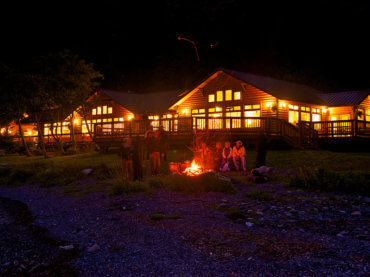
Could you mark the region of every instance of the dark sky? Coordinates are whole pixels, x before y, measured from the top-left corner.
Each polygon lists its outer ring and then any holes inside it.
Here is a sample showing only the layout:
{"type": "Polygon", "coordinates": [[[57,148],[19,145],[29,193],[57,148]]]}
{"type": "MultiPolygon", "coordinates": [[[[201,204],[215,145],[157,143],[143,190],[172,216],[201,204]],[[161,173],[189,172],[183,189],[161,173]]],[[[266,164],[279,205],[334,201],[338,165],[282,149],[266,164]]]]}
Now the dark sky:
{"type": "Polygon", "coordinates": [[[61,1],[49,1],[50,5],[18,2],[1,9],[0,19],[2,48],[0,58],[0,62],[15,66],[22,63],[31,57],[68,48],[96,66],[105,76],[103,86],[112,89],[144,91],[189,87],[218,67],[223,67],[305,83],[326,90],[342,90],[370,88],[370,57],[369,50],[370,4],[353,1],[286,1],[243,1],[239,0],[219,1],[202,0],[196,1],[168,1],[152,1],[149,5],[143,1],[136,1],[132,4],[101,1],[97,4],[76,5],[61,1]],[[200,55],[200,63],[197,62],[193,47],[189,42],[176,40],[178,35],[194,40],[198,47],[200,55]],[[218,44],[211,49],[210,44],[218,44]]]}

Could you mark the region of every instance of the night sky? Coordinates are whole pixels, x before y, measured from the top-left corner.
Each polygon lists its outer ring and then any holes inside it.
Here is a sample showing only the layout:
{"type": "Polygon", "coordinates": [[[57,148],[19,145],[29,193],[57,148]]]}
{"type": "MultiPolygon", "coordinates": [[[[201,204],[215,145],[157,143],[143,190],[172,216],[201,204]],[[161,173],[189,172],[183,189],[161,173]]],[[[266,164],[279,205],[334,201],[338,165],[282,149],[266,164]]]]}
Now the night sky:
{"type": "Polygon", "coordinates": [[[78,6],[61,1],[53,1],[46,5],[37,5],[34,1],[26,5],[20,2],[7,7],[2,7],[0,19],[2,48],[0,58],[0,62],[16,67],[32,57],[68,48],[95,65],[105,76],[102,86],[106,88],[144,92],[177,88],[189,88],[219,66],[308,84],[323,90],[345,90],[370,88],[370,46],[368,42],[370,34],[370,4],[357,1],[288,1],[239,1],[235,0],[223,1],[168,1],[154,1],[149,5],[143,1],[135,1],[136,5],[101,1],[95,5],[78,6]],[[179,35],[195,41],[199,49],[200,59],[198,64],[193,46],[188,42],[176,39],[179,35]]]}

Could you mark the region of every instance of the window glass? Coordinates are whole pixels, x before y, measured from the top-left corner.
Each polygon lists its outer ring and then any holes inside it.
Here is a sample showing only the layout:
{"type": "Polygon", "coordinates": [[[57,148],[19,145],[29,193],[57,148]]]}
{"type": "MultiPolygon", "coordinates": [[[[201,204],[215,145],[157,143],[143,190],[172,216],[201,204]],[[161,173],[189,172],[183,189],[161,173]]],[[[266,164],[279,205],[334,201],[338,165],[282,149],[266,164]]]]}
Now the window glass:
{"type": "Polygon", "coordinates": [[[232,99],[232,90],[226,90],[225,93],[225,101],[231,101],[232,99]]]}
{"type": "Polygon", "coordinates": [[[234,100],[240,100],[241,98],[241,93],[239,92],[234,92],[234,100]]]}
{"type": "Polygon", "coordinates": [[[113,108],[112,107],[108,107],[108,114],[112,114],[113,112],[113,108]]]}
{"type": "Polygon", "coordinates": [[[92,109],[92,115],[96,115],[97,110],[96,109],[92,109]]]}
{"type": "Polygon", "coordinates": [[[102,112],[102,110],[100,106],[98,107],[97,108],[97,113],[99,116],[102,112]]]}
{"type": "Polygon", "coordinates": [[[103,114],[107,114],[107,106],[103,106],[103,114]]]}
{"type": "Polygon", "coordinates": [[[208,102],[215,102],[215,95],[214,94],[210,94],[209,96],[208,94],[208,102]]]}
{"type": "Polygon", "coordinates": [[[217,91],[217,102],[219,102],[223,101],[223,91],[217,91]]]}

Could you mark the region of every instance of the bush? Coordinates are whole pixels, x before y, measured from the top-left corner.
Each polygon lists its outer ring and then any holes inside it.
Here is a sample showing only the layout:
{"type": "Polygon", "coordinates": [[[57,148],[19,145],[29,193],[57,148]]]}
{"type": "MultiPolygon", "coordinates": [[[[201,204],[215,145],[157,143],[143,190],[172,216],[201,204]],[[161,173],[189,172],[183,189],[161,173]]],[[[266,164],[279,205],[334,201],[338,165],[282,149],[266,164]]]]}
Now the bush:
{"type": "Polygon", "coordinates": [[[311,189],[316,189],[332,191],[341,191],[349,193],[353,193],[365,195],[369,195],[370,181],[370,173],[366,172],[336,172],[328,170],[322,169],[318,169],[307,167],[299,168],[299,173],[291,178],[290,182],[290,186],[298,188],[311,189]]]}
{"type": "Polygon", "coordinates": [[[6,168],[0,168],[0,185],[4,185],[15,186],[22,185],[28,181],[32,175],[33,174],[29,170],[19,169],[8,168],[10,167],[6,168]]]}

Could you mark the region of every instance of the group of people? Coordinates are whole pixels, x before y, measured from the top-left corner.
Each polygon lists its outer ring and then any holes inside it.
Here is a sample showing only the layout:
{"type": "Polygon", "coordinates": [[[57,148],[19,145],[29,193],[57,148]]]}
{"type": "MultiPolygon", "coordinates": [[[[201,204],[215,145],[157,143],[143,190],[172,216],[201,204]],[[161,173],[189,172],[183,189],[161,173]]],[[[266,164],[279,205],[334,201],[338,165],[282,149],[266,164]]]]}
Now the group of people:
{"type": "Polygon", "coordinates": [[[122,164],[122,173],[124,178],[130,180],[142,180],[143,176],[143,161],[145,157],[145,151],[146,153],[146,160],[150,159],[152,177],[159,174],[161,159],[162,157],[166,162],[167,158],[167,133],[162,126],[157,131],[153,131],[153,129],[151,126],[145,134],[145,140],[146,152],[144,148],[144,143],[142,139],[138,136],[133,139],[129,137],[125,138],[124,139],[120,149],[120,153],[122,164]]]}
{"type": "Polygon", "coordinates": [[[224,171],[230,171],[233,167],[237,171],[246,171],[246,152],[244,147],[242,141],[238,140],[232,148],[230,142],[225,142],[223,148],[220,142],[216,143],[214,148],[203,143],[201,147],[197,152],[198,159],[202,165],[203,168],[224,171]]]}

